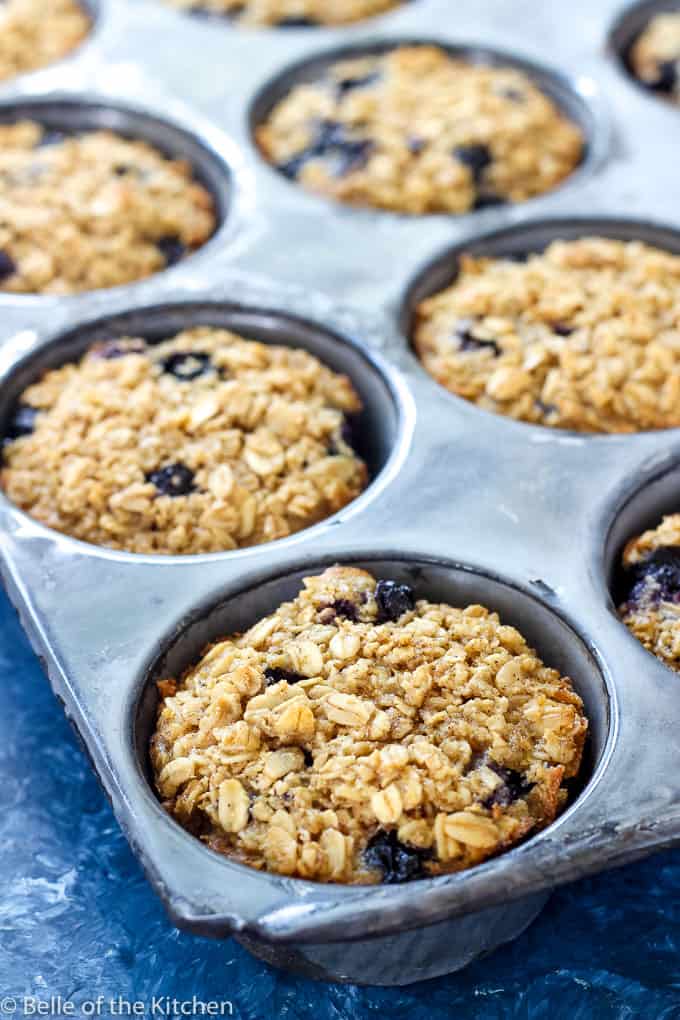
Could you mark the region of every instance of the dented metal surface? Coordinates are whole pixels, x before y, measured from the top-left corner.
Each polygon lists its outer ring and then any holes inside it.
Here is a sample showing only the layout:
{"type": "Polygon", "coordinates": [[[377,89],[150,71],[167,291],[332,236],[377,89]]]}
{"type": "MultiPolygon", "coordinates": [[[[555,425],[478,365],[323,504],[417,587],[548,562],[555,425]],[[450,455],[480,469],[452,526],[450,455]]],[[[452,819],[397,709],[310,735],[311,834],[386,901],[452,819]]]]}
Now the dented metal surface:
{"type": "Polygon", "coordinates": [[[458,245],[500,252],[534,250],[554,236],[593,232],[647,239],[680,252],[680,187],[676,153],[680,112],[627,80],[608,34],[621,10],[614,0],[550,3],[456,0],[417,0],[388,15],[345,29],[240,31],[227,22],[182,16],[153,0],[101,0],[92,38],[70,59],[1,89],[0,119],[38,110],[71,126],[105,123],[189,156],[218,198],[224,222],[215,238],[192,258],[146,281],[113,290],[64,298],[1,295],[0,420],[23,387],[45,368],[74,356],[104,330],[168,330],[190,321],[229,323],[259,338],[300,343],[353,377],[366,403],[367,454],[374,480],[363,496],[328,521],[272,545],[203,557],[146,557],[98,549],[48,531],[0,498],[0,535],[3,579],[55,690],[82,739],[134,849],[176,923],[217,937],[239,932],[248,948],[271,962],[322,978],[398,985],[452,970],[519,933],[539,910],[550,887],[680,841],[680,702],[676,678],[640,646],[617,620],[608,590],[611,567],[624,539],[678,504],[679,431],[628,436],[582,436],[517,423],[487,414],[443,391],[420,367],[406,339],[411,301],[453,275],[458,245]],[[466,873],[391,887],[322,886],[248,870],[205,849],[164,815],[149,786],[145,758],[156,670],[184,666],[206,641],[273,608],[308,570],[332,561],[365,563],[379,574],[408,578],[423,595],[484,602],[519,624],[550,664],[570,672],[587,705],[593,728],[584,788],[557,823],[515,850],[466,873]],[[299,189],[261,161],[249,135],[267,85],[290,65],[337,48],[400,38],[432,40],[502,53],[553,69],[589,134],[588,156],[577,174],[559,190],[522,205],[501,207],[460,217],[408,217],[336,206],[299,189]]]}

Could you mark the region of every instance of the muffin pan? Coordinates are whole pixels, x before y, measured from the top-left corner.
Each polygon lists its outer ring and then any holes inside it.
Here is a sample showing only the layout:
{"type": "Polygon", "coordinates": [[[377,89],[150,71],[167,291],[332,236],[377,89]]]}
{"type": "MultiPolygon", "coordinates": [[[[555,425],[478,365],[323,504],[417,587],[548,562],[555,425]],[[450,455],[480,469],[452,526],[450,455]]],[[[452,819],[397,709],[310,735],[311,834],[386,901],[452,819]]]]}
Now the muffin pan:
{"type": "Polygon", "coordinates": [[[217,938],[235,934],[256,956],[312,977],[375,984],[403,984],[452,971],[517,935],[538,914],[552,887],[680,841],[680,701],[676,676],[645,651],[618,620],[610,593],[618,551],[630,536],[680,503],[678,430],[623,436],[575,435],[493,416],[449,394],[427,375],[408,345],[412,303],[453,277],[459,251],[519,253],[542,248],[552,237],[598,232],[680,250],[680,184],[676,170],[677,110],[657,101],[625,76],[607,39],[621,11],[615,0],[576,0],[570,5],[458,0],[454,18],[449,0],[419,0],[371,22],[344,29],[248,30],[175,13],[154,0],[102,0],[97,32],[68,64],[1,89],[0,118],[40,113],[74,129],[103,123],[189,157],[217,199],[225,223],[199,254],[134,286],[64,298],[1,295],[0,420],[6,420],[18,393],[44,369],[76,357],[90,342],[126,329],[161,337],[193,322],[227,324],[259,339],[296,342],[351,375],[366,404],[363,446],[373,481],[361,497],[324,523],[267,546],[196,557],[149,557],[93,547],[50,531],[0,497],[2,577],[36,651],[114,806],[117,818],[176,924],[217,938]],[[254,620],[294,592],[302,576],[332,562],[365,565],[377,575],[408,581],[423,595],[459,605],[479,600],[519,626],[547,663],[569,673],[587,708],[592,730],[581,783],[558,821],[514,850],[467,872],[395,886],[326,886],[253,871],[208,850],[164,814],[150,786],[146,747],[154,710],[154,677],[194,661],[205,642],[254,620]],[[535,68],[546,54],[589,138],[585,163],[560,190],[528,202],[460,216],[411,217],[335,206],[292,185],[264,163],[252,144],[251,122],[288,70],[342,48],[424,37],[471,52],[503,52],[535,68]]]}

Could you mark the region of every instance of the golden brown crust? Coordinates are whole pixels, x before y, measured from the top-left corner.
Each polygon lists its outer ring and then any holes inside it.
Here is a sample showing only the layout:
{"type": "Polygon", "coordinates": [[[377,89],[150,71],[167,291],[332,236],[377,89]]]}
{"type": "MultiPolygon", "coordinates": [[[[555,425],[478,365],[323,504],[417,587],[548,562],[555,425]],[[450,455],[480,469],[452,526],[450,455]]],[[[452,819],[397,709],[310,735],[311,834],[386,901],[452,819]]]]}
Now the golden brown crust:
{"type": "Polygon", "coordinates": [[[362,570],[337,566],[306,580],[299,595],[245,632],[215,643],[161,703],[150,755],[163,805],[178,821],[214,849],[254,867],[326,882],[366,883],[401,880],[467,868],[508,847],[553,820],[567,798],[562,781],[578,773],[587,726],[581,702],[568,680],[543,664],[516,629],[502,624],[497,615],[476,604],[463,609],[414,600],[408,589],[392,589],[362,570]]]}
{"type": "Polygon", "coordinates": [[[8,80],[20,74],[50,65],[66,56],[82,42],[90,30],[91,22],[82,6],[75,0],[4,0],[0,5],[0,81],[8,80]]]}
{"type": "Polygon", "coordinates": [[[275,107],[257,131],[257,141],[266,158],[306,188],[344,202],[416,214],[432,212],[464,213],[475,207],[501,200],[518,202],[556,187],[575,167],[582,157],[583,140],[579,129],[520,70],[469,64],[432,45],[401,46],[385,54],[336,63],[318,81],[297,85],[275,107]]]}
{"type": "Polygon", "coordinates": [[[10,499],[44,524],[82,540],[132,552],[175,554],[216,552],[260,543],[287,536],[334,513],[360,494],[367,481],[366,467],[347,442],[346,414],[358,413],[362,405],[350,381],[326,367],[304,350],[254,342],[222,329],[196,327],[154,346],[134,338],[113,341],[90,352],[79,362],[51,371],[22,394],[21,404],[39,410],[31,432],[5,444],[1,484],[10,499]]]}
{"type": "Polygon", "coordinates": [[[192,175],[192,169],[186,161],[169,159],[145,142],[126,139],[105,130],[70,136],[48,134],[38,123],[24,121],[0,127],[0,290],[17,293],[68,294],[126,284],[162,270],[171,261],[200,247],[215,232],[216,218],[212,196],[192,175]]]}
{"type": "Polygon", "coordinates": [[[413,341],[425,368],[447,389],[484,409],[532,423],[585,432],[623,433],[680,426],[680,257],[643,244],[593,237],[572,241],[554,241],[542,255],[531,255],[525,262],[463,256],[455,283],[419,304],[413,341]]]}

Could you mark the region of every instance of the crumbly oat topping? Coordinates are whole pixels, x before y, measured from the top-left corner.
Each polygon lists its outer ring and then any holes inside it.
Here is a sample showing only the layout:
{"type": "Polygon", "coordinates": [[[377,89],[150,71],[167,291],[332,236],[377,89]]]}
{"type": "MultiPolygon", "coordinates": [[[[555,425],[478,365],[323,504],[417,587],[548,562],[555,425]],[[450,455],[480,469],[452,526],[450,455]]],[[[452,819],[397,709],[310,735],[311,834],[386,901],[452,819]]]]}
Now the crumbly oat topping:
{"type": "Polygon", "coordinates": [[[342,25],[378,15],[401,5],[404,0],[167,0],[173,7],[196,13],[202,12],[232,17],[243,26],[259,26],[272,25],[284,27],[304,27],[318,25],[342,25]]]}
{"type": "Polygon", "coordinates": [[[305,580],[301,593],[245,632],[219,641],[181,678],[159,682],[161,701],[150,753],[162,803],[178,822],[214,849],[253,867],[320,881],[358,883],[394,882],[467,868],[507,848],[552,821],[567,799],[564,781],[578,773],[587,726],[581,702],[568,679],[544,665],[519,632],[479,604],[459,609],[418,599],[408,586],[374,578],[363,570],[336,566],[305,580]]]}
{"type": "Polygon", "coordinates": [[[528,422],[585,432],[624,433],[680,426],[680,257],[643,244],[593,237],[572,241],[554,241],[544,253],[522,260],[462,257],[455,283],[419,304],[413,342],[427,371],[447,389],[484,409],[528,422]]]}
{"type": "Polygon", "coordinates": [[[49,65],[63,58],[80,44],[89,32],[92,23],[78,0],[4,0],[0,5],[0,81],[49,65]]]}
{"type": "Polygon", "coordinates": [[[634,73],[643,84],[676,103],[680,103],[680,11],[663,13],[653,17],[632,47],[630,54],[630,65],[634,73]]]}
{"type": "Polygon", "coordinates": [[[167,158],[146,142],[126,139],[106,130],[68,136],[45,129],[31,120],[9,125],[0,125],[0,290],[18,293],[68,294],[130,283],[165,268],[204,243],[216,229],[216,218],[212,196],[193,178],[191,166],[184,160],[167,158]]]}
{"type": "Polygon", "coordinates": [[[416,214],[435,212],[463,213],[493,204],[522,201],[556,187],[580,163],[584,142],[580,131],[520,70],[469,64],[432,45],[401,46],[384,54],[335,63],[318,81],[296,85],[275,107],[255,134],[263,155],[283,173],[309,189],[344,202],[416,214]]]}
{"type": "Polygon", "coordinates": [[[680,514],[665,516],[658,526],[634,538],[626,545],[622,558],[625,600],[619,608],[621,619],[643,645],[673,670],[680,673],[680,514]]]}
{"type": "Polygon", "coordinates": [[[49,372],[23,393],[7,432],[0,482],[9,499],[42,523],[87,542],[138,553],[191,554],[230,550],[281,538],[328,517],[360,494],[367,481],[366,467],[349,444],[349,416],[361,410],[361,402],[349,379],[330,370],[304,350],[259,343],[218,328],[196,327],[152,346],[139,338],[115,339],[91,349],[80,361],[49,372]]]}

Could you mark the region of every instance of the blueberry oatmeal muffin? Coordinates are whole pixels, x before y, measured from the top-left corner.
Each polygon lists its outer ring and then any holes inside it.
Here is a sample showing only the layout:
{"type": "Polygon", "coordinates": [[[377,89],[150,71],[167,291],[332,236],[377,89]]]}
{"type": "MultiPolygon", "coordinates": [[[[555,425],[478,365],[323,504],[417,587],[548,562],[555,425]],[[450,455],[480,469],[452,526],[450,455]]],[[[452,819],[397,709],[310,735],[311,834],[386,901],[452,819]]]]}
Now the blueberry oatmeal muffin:
{"type": "Polygon", "coordinates": [[[211,194],[192,177],[192,169],[184,160],[167,158],[146,142],[124,138],[105,130],[66,136],[28,120],[0,126],[0,291],[64,295],[129,283],[156,273],[202,245],[216,229],[216,216],[211,194]]]}
{"type": "Polygon", "coordinates": [[[506,202],[519,202],[554,188],[572,172],[583,156],[582,132],[520,70],[468,64],[431,45],[402,46],[386,53],[331,64],[320,80],[298,85],[276,105],[255,135],[265,158],[291,179],[311,190],[343,202],[415,214],[438,212],[460,213],[506,202]]]}
{"type": "Polygon", "coordinates": [[[652,19],[631,48],[629,59],[631,69],[641,83],[676,103],[680,103],[680,11],[658,14],[652,19]]]}
{"type": "Polygon", "coordinates": [[[0,81],[4,81],[22,73],[38,69],[61,59],[77,47],[89,32],[92,23],[78,0],[1,0],[0,5],[0,81]]]}
{"type": "Polygon", "coordinates": [[[486,410],[528,422],[585,432],[623,433],[680,426],[680,257],[644,244],[592,237],[571,241],[554,241],[543,254],[532,254],[525,259],[461,257],[459,275],[449,287],[421,302],[416,311],[414,345],[427,371],[447,389],[486,410]]]}
{"type": "Polygon", "coordinates": [[[217,642],[182,678],[159,681],[160,707],[150,750],[155,779],[163,804],[178,822],[215,850],[253,867],[324,882],[389,883],[464,869],[506,849],[551,822],[567,801],[565,781],[578,774],[587,727],[582,704],[568,679],[544,665],[519,632],[479,604],[460,609],[416,599],[410,586],[374,578],[364,570],[336,566],[306,580],[300,594],[246,631],[217,642]]]}
{"type": "Polygon", "coordinates": [[[330,26],[347,24],[384,13],[400,5],[408,0],[165,0],[175,7],[194,14],[224,15],[245,26],[309,27],[320,25],[330,26]]]}
{"type": "Polygon", "coordinates": [[[665,516],[657,527],[634,538],[625,547],[622,558],[623,574],[623,601],[619,608],[621,619],[642,644],[673,670],[680,673],[680,514],[665,516]]]}
{"type": "Polygon", "coordinates": [[[351,383],[303,350],[254,342],[220,328],[196,327],[153,345],[135,337],[111,340],[94,347],[78,362],[53,370],[23,392],[6,433],[1,484],[9,499],[45,525],[87,542],[137,553],[192,554],[230,550],[281,538],[328,517],[360,494],[367,481],[366,467],[351,446],[352,418],[362,407],[351,383]]]}

